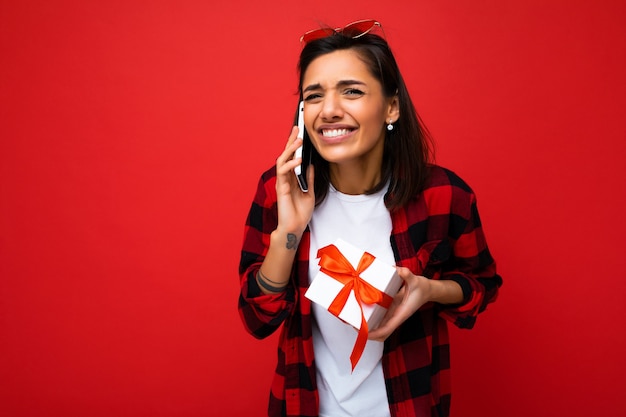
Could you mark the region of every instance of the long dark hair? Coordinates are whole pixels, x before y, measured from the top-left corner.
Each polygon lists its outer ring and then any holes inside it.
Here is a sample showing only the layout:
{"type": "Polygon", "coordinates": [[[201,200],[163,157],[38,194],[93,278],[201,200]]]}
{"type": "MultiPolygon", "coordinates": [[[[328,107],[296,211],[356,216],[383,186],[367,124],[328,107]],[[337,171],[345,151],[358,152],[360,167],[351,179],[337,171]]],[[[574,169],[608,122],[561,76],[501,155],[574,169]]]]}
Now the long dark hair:
{"type": "MultiPolygon", "coordinates": [[[[385,200],[387,208],[392,211],[404,206],[421,191],[428,174],[428,167],[432,157],[432,141],[428,132],[418,116],[396,62],[387,42],[378,35],[368,34],[355,38],[337,34],[312,41],[303,48],[298,64],[299,78],[299,90],[302,95],[304,74],[312,61],[321,56],[339,50],[355,50],[373,76],[381,83],[383,94],[388,98],[398,95],[400,116],[392,131],[386,131],[382,168],[381,182],[372,189],[368,190],[368,194],[380,191],[388,181],[390,185],[385,200]]],[[[330,182],[329,165],[312,146],[312,162],[315,167],[315,192],[317,205],[324,200],[327,194],[330,182]]]]}

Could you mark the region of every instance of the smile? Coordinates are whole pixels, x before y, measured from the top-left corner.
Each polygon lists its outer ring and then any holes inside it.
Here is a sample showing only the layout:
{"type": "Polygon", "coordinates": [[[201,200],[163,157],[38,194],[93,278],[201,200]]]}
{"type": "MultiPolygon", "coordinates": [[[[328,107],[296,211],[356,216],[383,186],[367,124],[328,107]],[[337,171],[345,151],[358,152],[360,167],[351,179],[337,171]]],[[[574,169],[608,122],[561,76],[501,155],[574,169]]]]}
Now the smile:
{"type": "Polygon", "coordinates": [[[333,138],[346,135],[353,131],[352,129],[348,129],[345,128],[341,129],[323,129],[322,131],[322,135],[326,138],[333,138]]]}

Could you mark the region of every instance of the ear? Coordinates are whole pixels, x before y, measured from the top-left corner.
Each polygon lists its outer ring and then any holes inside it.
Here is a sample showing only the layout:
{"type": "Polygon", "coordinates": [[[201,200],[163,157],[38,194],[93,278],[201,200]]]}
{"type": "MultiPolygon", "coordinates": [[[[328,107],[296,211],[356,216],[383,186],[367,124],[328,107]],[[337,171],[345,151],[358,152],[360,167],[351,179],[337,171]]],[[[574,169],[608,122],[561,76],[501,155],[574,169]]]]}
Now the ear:
{"type": "Polygon", "coordinates": [[[394,124],[399,118],[400,113],[399,108],[399,99],[397,94],[390,98],[388,103],[385,123],[389,123],[390,119],[394,124]]]}

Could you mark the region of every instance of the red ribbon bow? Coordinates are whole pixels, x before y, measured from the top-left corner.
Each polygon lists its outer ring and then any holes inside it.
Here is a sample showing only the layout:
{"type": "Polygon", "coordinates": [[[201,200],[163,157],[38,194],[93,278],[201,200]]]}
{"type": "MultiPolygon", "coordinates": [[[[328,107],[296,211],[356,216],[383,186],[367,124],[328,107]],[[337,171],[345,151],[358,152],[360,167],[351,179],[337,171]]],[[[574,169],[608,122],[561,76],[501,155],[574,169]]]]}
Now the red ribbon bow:
{"type": "Polygon", "coordinates": [[[370,266],[376,258],[369,253],[364,252],[356,270],[334,244],[318,249],[317,257],[319,258],[320,271],[344,284],[343,287],[328,308],[331,313],[338,317],[347,301],[351,291],[353,291],[361,312],[361,323],[356,342],[350,357],[353,371],[363,352],[368,338],[368,326],[363,313],[362,304],[378,304],[387,309],[391,304],[392,297],[376,288],[361,278],[360,274],[370,266]]]}

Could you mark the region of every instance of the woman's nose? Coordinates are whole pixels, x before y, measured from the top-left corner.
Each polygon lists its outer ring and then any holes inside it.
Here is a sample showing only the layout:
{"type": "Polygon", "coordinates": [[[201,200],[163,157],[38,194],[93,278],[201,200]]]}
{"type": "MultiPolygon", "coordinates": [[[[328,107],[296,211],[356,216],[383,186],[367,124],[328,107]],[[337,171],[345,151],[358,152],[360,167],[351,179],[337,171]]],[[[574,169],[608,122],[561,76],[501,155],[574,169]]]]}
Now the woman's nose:
{"type": "Polygon", "coordinates": [[[343,117],[343,110],[339,98],[334,94],[327,94],[324,98],[323,105],[320,114],[320,116],[323,120],[328,121],[340,119],[343,117]]]}

